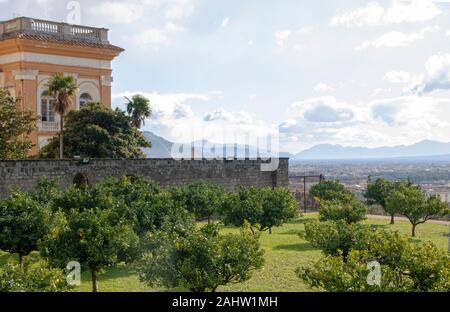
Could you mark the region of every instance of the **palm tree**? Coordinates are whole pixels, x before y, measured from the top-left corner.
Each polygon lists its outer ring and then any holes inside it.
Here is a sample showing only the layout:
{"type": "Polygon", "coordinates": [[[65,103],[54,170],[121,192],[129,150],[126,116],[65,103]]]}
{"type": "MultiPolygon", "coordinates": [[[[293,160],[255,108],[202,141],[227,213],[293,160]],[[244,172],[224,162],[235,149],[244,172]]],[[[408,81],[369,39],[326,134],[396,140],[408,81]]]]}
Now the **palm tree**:
{"type": "Polygon", "coordinates": [[[63,159],[63,143],[64,121],[64,116],[68,109],[71,102],[71,98],[77,90],[76,82],[73,76],[65,76],[60,73],[58,73],[51,76],[47,85],[48,91],[55,99],[54,104],[54,111],[60,115],[60,131],[59,135],[60,147],[59,149],[60,153],[60,159],[63,159]]]}
{"type": "Polygon", "coordinates": [[[142,124],[145,125],[145,119],[150,117],[152,113],[150,105],[150,101],[145,97],[139,94],[136,94],[130,99],[127,97],[124,98],[129,102],[126,105],[127,112],[132,119],[133,124],[136,128],[140,128],[142,124]]]}

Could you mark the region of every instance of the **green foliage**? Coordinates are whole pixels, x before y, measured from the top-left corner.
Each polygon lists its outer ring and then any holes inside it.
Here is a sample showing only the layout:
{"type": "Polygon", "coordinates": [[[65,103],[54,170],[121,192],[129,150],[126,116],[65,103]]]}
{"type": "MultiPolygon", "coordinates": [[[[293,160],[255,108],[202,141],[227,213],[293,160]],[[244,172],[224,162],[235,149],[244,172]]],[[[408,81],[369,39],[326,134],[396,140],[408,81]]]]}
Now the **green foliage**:
{"type": "Polygon", "coordinates": [[[49,206],[41,203],[34,199],[31,194],[20,192],[13,192],[9,198],[0,202],[0,250],[19,254],[20,262],[22,266],[22,258],[38,248],[38,243],[48,233],[51,219],[51,210],[49,206]]]}
{"type": "Polygon", "coordinates": [[[59,269],[50,268],[45,265],[33,266],[28,266],[23,269],[16,265],[8,264],[0,268],[0,292],[61,292],[70,291],[71,287],[67,284],[66,277],[63,271],[59,269]]]}
{"type": "Polygon", "coordinates": [[[63,145],[63,138],[65,129],[64,124],[65,115],[70,105],[71,101],[71,97],[74,96],[77,90],[77,84],[74,77],[70,75],[66,76],[61,73],[56,73],[50,77],[47,86],[49,94],[53,96],[55,100],[53,104],[55,112],[61,116],[60,121],[59,149],[59,157],[61,160],[64,156],[63,145]]]}
{"type": "Polygon", "coordinates": [[[352,192],[345,188],[345,186],[338,181],[330,180],[328,181],[322,181],[319,183],[312,186],[309,192],[310,195],[320,201],[329,201],[348,202],[354,200],[356,196],[352,192]]]}
{"type": "Polygon", "coordinates": [[[197,220],[211,219],[211,217],[218,213],[224,201],[226,194],[224,189],[216,185],[203,182],[199,182],[180,188],[172,188],[170,191],[174,200],[179,204],[184,207],[190,212],[194,214],[197,220]]]}
{"type": "Polygon", "coordinates": [[[345,259],[340,256],[328,256],[324,257],[297,269],[298,276],[311,287],[331,291],[415,291],[441,291],[448,292],[450,288],[450,258],[441,250],[431,243],[421,244],[410,243],[404,238],[395,233],[391,233],[384,231],[377,231],[372,235],[364,237],[365,241],[360,247],[364,246],[364,248],[350,250],[348,255],[345,259]],[[367,281],[371,268],[367,265],[373,261],[377,261],[381,266],[380,285],[374,284],[370,285],[367,281]]]}
{"type": "Polygon", "coordinates": [[[226,225],[231,225],[239,227],[243,226],[247,222],[253,227],[259,227],[260,216],[263,214],[263,198],[260,189],[250,187],[250,188],[241,187],[236,194],[229,194],[222,209],[223,221],[226,225]]]}
{"type": "Polygon", "coordinates": [[[331,180],[329,181],[323,181],[311,187],[310,191],[310,195],[314,197],[320,204],[320,208],[319,212],[321,221],[331,220],[333,221],[344,220],[348,223],[353,223],[358,222],[364,219],[368,209],[358,199],[355,194],[349,190],[342,184],[338,181],[331,180]]]}
{"type": "Polygon", "coordinates": [[[75,209],[81,211],[97,208],[95,209],[106,210],[112,208],[115,210],[119,210],[118,206],[125,205],[119,198],[116,198],[102,189],[99,184],[90,189],[83,188],[79,188],[72,184],[60,197],[55,198],[54,202],[54,206],[56,209],[60,209],[65,212],[75,209]]]}
{"type": "Polygon", "coordinates": [[[258,237],[254,235],[247,230],[243,229],[240,235],[232,234],[220,235],[216,225],[210,224],[202,228],[191,231],[182,236],[175,236],[160,232],[146,237],[152,243],[153,249],[147,249],[138,264],[138,269],[140,273],[140,278],[151,286],[160,285],[167,288],[182,287],[196,292],[215,291],[219,286],[246,281],[251,277],[251,272],[262,267],[264,260],[258,237]]]}
{"type": "Polygon", "coordinates": [[[140,94],[136,94],[130,99],[126,97],[125,98],[127,101],[126,108],[127,112],[130,116],[132,118],[133,124],[136,128],[140,128],[142,124],[145,125],[145,119],[150,117],[152,112],[150,106],[150,101],[146,98],[140,94]]]}
{"type": "Polygon", "coordinates": [[[280,226],[286,222],[293,219],[299,214],[298,210],[298,206],[297,202],[295,198],[289,190],[285,188],[276,188],[274,189],[262,189],[263,197],[262,214],[259,218],[258,222],[260,226],[260,230],[264,230],[268,229],[271,233],[272,228],[280,226]]]}
{"type": "Polygon", "coordinates": [[[47,204],[52,206],[55,200],[61,196],[61,192],[58,185],[57,181],[53,179],[44,178],[44,179],[39,180],[36,186],[31,193],[32,198],[38,202],[42,204],[47,204]]]}
{"type": "Polygon", "coordinates": [[[381,205],[385,210],[386,206],[386,199],[393,190],[394,188],[394,183],[390,181],[383,178],[379,178],[374,182],[369,181],[368,186],[367,184],[367,189],[364,195],[366,198],[369,204],[377,204],[381,205]]]}
{"type": "Polygon", "coordinates": [[[247,221],[252,227],[257,228],[261,231],[270,230],[276,226],[280,226],[285,222],[292,219],[298,215],[297,202],[289,190],[281,188],[269,189],[247,188],[241,187],[236,194],[229,194],[224,202],[222,209],[223,220],[226,225],[243,226],[247,221]]]}
{"type": "Polygon", "coordinates": [[[10,92],[4,89],[0,88],[0,159],[15,159],[26,158],[28,152],[33,145],[29,138],[29,134],[35,129],[36,121],[32,112],[28,110],[24,111],[18,111],[18,104],[21,100],[11,96],[10,92]]]}
{"type": "Polygon", "coordinates": [[[427,198],[424,192],[420,188],[419,186],[411,185],[400,185],[395,191],[390,194],[386,200],[386,206],[390,209],[398,211],[409,219],[412,225],[412,235],[414,238],[415,234],[416,226],[426,222],[433,217],[448,214],[449,208],[448,204],[442,201],[440,197],[436,195],[431,196],[427,198]]]}
{"type": "MultiPolygon", "coordinates": [[[[95,158],[139,158],[144,157],[140,147],[151,147],[151,145],[143,136],[136,127],[132,126],[132,119],[119,109],[112,110],[99,103],[91,103],[84,107],[78,111],[70,111],[65,118],[66,122],[64,140],[64,156],[70,158],[77,156],[95,158]]],[[[59,150],[57,138],[52,138],[46,146],[40,151],[40,158],[56,158],[59,150]]]]}
{"type": "Polygon", "coordinates": [[[48,92],[56,99],[54,106],[55,112],[63,116],[68,109],[70,104],[70,98],[74,95],[77,90],[77,85],[74,77],[69,75],[67,76],[61,73],[56,73],[50,77],[47,86],[48,92]]]}
{"type": "Polygon", "coordinates": [[[325,221],[329,220],[334,221],[343,220],[350,224],[364,220],[367,212],[367,207],[358,200],[354,199],[356,200],[341,203],[337,201],[321,201],[321,206],[319,211],[319,215],[320,221],[325,221]]]}
{"type": "Polygon", "coordinates": [[[170,193],[161,191],[156,184],[148,182],[141,178],[135,178],[123,177],[119,179],[112,178],[102,183],[95,186],[96,189],[102,190],[102,193],[107,194],[120,203],[115,205],[118,216],[125,220],[129,220],[133,222],[135,231],[137,235],[142,236],[149,231],[157,231],[162,229],[165,223],[171,224],[173,229],[179,223],[193,224],[193,219],[189,213],[184,209],[183,203],[180,203],[173,199],[170,193]]]}
{"type": "Polygon", "coordinates": [[[380,178],[373,182],[369,181],[366,191],[364,195],[366,198],[369,205],[377,204],[381,206],[391,217],[391,224],[395,223],[394,222],[394,215],[399,213],[398,207],[391,205],[387,205],[386,201],[389,196],[397,189],[403,185],[410,185],[410,182],[402,182],[398,181],[394,182],[381,178],[380,178]]]}
{"type": "Polygon", "coordinates": [[[353,249],[358,248],[365,237],[369,237],[373,232],[373,228],[356,223],[349,224],[343,220],[337,221],[326,221],[322,222],[318,221],[309,222],[305,224],[305,230],[300,235],[301,237],[310,242],[313,246],[322,250],[324,254],[335,256],[341,255],[345,259],[350,251],[353,249]]]}
{"type": "Polygon", "coordinates": [[[133,230],[131,225],[122,221],[117,222],[112,209],[102,210],[97,208],[83,210],[77,209],[71,209],[65,213],[59,212],[55,214],[54,225],[47,238],[42,246],[41,255],[47,259],[51,265],[63,268],[71,261],[78,261],[81,265],[90,269],[92,275],[93,291],[98,291],[97,282],[98,274],[103,268],[117,263],[118,255],[122,252],[136,245],[138,239],[133,230]]]}

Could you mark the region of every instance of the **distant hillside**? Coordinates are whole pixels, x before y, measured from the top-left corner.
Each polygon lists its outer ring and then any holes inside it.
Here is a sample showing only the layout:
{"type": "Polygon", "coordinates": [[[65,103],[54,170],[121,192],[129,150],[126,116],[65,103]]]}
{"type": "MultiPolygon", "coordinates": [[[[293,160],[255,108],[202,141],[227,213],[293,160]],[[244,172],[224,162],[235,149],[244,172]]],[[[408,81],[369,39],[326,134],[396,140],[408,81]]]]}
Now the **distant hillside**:
{"type": "Polygon", "coordinates": [[[152,146],[152,148],[143,148],[143,152],[145,153],[148,158],[172,158],[171,155],[171,150],[173,143],[159,136],[158,136],[151,132],[143,132],[144,137],[149,141],[151,142],[152,146]]]}
{"type": "Polygon", "coordinates": [[[323,144],[315,146],[307,150],[301,152],[295,156],[295,160],[345,159],[358,159],[381,158],[417,157],[445,155],[450,154],[450,143],[446,143],[429,140],[425,140],[412,145],[402,145],[391,147],[368,148],[362,147],[346,147],[339,145],[323,144]]]}
{"type": "MultiPolygon", "coordinates": [[[[148,158],[171,158],[171,149],[174,143],[167,140],[162,137],[158,136],[151,132],[145,131],[143,133],[144,137],[152,143],[152,148],[144,148],[143,151],[148,158]]],[[[237,153],[241,158],[249,153],[252,155],[257,155],[257,151],[256,147],[241,145],[237,144],[236,149],[237,153]]],[[[197,150],[201,150],[202,144],[205,145],[208,141],[197,141],[192,143],[197,150]]],[[[228,155],[231,156],[234,154],[234,148],[235,148],[233,144],[227,144],[226,146],[228,155]]],[[[291,158],[295,155],[285,152],[281,152],[279,156],[291,158]]]]}

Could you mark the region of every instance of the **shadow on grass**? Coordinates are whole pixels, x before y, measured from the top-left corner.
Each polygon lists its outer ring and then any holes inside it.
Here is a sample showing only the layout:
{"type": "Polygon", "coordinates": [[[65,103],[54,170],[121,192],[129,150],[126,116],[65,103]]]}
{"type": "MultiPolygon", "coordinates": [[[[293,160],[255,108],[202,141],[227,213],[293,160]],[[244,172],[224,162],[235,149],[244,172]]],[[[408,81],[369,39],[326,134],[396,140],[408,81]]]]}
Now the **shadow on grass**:
{"type": "Polygon", "coordinates": [[[275,250],[279,250],[298,251],[310,251],[317,250],[317,248],[315,248],[309,243],[297,243],[293,244],[287,244],[274,246],[272,249],[275,250]]]}
{"type": "Polygon", "coordinates": [[[281,235],[294,235],[298,236],[298,234],[299,234],[303,231],[301,230],[289,230],[289,231],[278,233],[276,234],[281,235]]]}

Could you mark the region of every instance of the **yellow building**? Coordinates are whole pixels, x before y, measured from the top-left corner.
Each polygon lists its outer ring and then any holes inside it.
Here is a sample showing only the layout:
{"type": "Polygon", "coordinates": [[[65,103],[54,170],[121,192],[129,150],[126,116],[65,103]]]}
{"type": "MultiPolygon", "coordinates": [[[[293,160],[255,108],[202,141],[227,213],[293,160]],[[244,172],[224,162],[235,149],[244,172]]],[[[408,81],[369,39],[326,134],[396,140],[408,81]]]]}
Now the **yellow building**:
{"type": "Polygon", "coordinates": [[[37,153],[42,146],[46,144],[49,138],[57,134],[59,130],[59,117],[53,110],[52,99],[46,91],[46,84],[53,73],[62,73],[73,76],[76,80],[79,90],[72,100],[72,109],[78,109],[85,104],[91,102],[101,102],[106,106],[111,107],[112,60],[124,50],[108,42],[108,30],[103,28],[96,28],[22,17],[7,21],[0,22],[0,87],[9,89],[13,95],[21,98],[21,109],[32,109],[38,118],[36,129],[30,137],[35,146],[29,153],[33,155],[37,153]]]}

